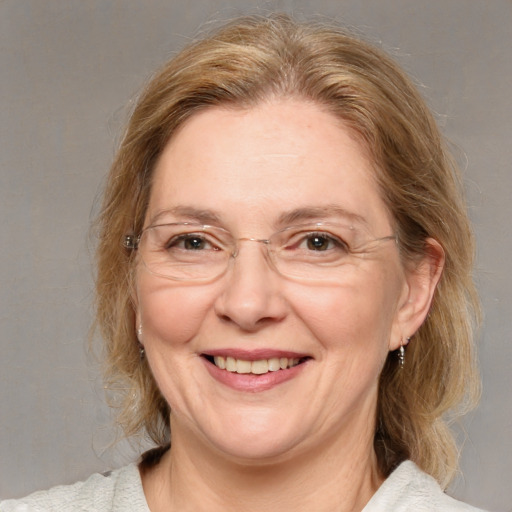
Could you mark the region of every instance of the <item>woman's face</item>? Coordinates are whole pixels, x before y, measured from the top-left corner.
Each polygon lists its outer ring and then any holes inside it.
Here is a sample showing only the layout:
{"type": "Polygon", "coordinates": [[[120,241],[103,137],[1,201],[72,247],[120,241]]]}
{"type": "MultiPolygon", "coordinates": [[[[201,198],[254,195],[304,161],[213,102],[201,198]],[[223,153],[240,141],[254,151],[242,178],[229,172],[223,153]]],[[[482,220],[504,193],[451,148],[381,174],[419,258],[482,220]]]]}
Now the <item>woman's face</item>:
{"type": "MultiPolygon", "coordinates": [[[[398,348],[408,326],[404,314],[410,288],[394,241],[386,241],[355,257],[331,280],[317,282],[283,277],[269,264],[264,244],[245,241],[225,274],[210,282],[179,282],[155,275],[140,263],[137,274],[137,322],[142,328],[141,340],[158,386],[171,407],[171,428],[174,437],[184,436],[236,459],[272,459],[319,448],[341,440],[344,446],[373,439],[379,373],[390,350],[398,348]],[[230,361],[236,371],[218,368],[212,360],[214,355],[230,361]],[[274,371],[281,358],[289,368],[274,371]]],[[[322,222],[348,224],[358,229],[364,225],[376,238],[393,234],[393,224],[372,175],[372,168],[362,148],[338,119],[311,103],[294,100],[275,100],[247,110],[215,107],[199,113],[186,122],[167,145],[156,166],[145,226],[178,221],[211,224],[229,231],[234,238],[265,239],[286,225],[322,222]]]]}

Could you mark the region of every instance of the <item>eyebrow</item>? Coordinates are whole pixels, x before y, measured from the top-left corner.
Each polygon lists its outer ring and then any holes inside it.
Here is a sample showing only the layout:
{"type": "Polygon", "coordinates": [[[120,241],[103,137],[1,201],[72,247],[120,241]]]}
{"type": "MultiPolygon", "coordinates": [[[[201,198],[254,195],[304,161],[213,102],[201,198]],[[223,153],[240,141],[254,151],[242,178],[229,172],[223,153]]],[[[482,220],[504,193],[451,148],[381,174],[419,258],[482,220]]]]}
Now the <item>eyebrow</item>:
{"type": "Polygon", "coordinates": [[[298,208],[281,214],[278,219],[277,224],[281,226],[286,225],[294,224],[298,222],[318,220],[324,220],[327,218],[342,218],[351,222],[367,226],[368,224],[367,220],[362,216],[346,209],[338,205],[331,205],[324,206],[314,206],[298,208]]]}
{"type": "Polygon", "coordinates": [[[175,217],[184,218],[204,225],[215,224],[220,224],[220,216],[213,211],[208,209],[200,209],[189,206],[177,206],[172,208],[158,211],[150,220],[150,225],[153,225],[163,218],[170,215],[175,217]]]}
{"type": "MultiPolygon", "coordinates": [[[[281,227],[305,221],[321,221],[330,218],[342,218],[356,224],[368,225],[367,220],[362,216],[346,209],[338,205],[331,205],[322,206],[310,206],[298,208],[281,213],[276,222],[277,227],[281,227]]],[[[216,225],[221,224],[221,217],[211,209],[200,209],[190,206],[181,205],[168,209],[162,210],[156,213],[151,219],[150,225],[153,225],[163,218],[170,215],[175,217],[184,218],[205,225],[216,225]]]]}

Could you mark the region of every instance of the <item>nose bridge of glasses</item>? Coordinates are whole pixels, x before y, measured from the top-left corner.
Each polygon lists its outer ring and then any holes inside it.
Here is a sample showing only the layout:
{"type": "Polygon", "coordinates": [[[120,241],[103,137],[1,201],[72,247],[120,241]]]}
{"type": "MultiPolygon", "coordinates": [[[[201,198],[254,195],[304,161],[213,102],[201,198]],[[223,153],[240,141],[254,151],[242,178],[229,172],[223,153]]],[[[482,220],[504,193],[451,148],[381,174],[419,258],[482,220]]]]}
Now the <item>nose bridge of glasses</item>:
{"type": "Polygon", "coordinates": [[[269,245],[271,242],[271,240],[269,239],[260,239],[253,237],[242,237],[237,239],[237,242],[245,241],[249,241],[259,243],[261,243],[265,245],[269,245]]]}
{"type": "Polygon", "coordinates": [[[231,254],[233,259],[237,258],[239,254],[240,250],[241,242],[254,242],[262,245],[266,247],[265,256],[268,261],[272,263],[271,250],[271,239],[261,239],[253,237],[241,237],[236,239],[236,243],[234,249],[231,254]]]}

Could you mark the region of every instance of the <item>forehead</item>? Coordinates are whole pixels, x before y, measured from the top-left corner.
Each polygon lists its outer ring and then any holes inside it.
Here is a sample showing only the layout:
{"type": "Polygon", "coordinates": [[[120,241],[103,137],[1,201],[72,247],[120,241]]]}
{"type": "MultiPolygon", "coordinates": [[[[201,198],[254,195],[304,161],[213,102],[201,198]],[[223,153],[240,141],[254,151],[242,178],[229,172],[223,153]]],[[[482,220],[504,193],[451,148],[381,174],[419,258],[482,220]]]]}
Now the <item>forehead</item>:
{"type": "Polygon", "coordinates": [[[159,158],[154,173],[147,220],[166,211],[182,207],[212,211],[223,221],[243,220],[254,224],[257,219],[271,223],[288,211],[307,208],[321,211],[322,207],[347,211],[361,217],[376,228],[389,223],[388,214],[374,178],[374,170],[365,150],[342,121],[314,104],[297,100],[275,100],[247,109],[237,109],[214,107],[194,115],[174,135],[159,158]]]}

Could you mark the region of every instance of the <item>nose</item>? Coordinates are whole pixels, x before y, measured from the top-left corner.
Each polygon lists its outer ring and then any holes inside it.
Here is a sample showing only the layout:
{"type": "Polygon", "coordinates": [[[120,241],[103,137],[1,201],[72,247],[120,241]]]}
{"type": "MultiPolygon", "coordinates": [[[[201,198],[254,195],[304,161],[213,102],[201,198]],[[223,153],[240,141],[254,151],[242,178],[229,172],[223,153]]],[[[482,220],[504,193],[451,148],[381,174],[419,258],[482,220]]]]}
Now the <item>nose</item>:
{"type": "MultiPolygon", "coordinates": [[[[287,314],[287,302],[284,296],[284,284],[282,279],[271,266],[265,255],[265,247],[260,243],[241,243],[235,258],[230,263],[230,267],[227,273],[223,276],[224,286],[215,303],[216,314],[223,320],[233,323],[243,330],[249,332],[256,331],[270,323],[281,321],[287,314]]],[[[258,242],[258,240],[246,240],[246,242],[258,242]]]]}

